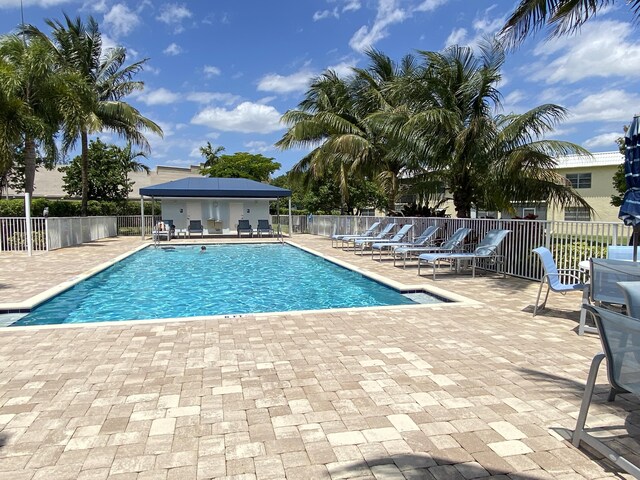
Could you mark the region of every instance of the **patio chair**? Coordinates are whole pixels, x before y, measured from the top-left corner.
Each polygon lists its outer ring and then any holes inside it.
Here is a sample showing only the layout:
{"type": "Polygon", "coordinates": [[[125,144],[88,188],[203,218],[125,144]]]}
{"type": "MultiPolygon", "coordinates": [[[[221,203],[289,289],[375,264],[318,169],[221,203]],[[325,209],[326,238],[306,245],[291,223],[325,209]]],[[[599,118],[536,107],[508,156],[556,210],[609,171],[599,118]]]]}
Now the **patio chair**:
{"type": "Polygon", "coordinates": [[[585,283],[581,281],[580,270],[576,269],[558,269],[550,250],[544,247],[539,247],[533,250],[539,257],[542,263],[544,270],[544,274],[542,277],[534,307],[533,316],[536,316],[538,310],[545,307],[548,297],[550,291],[557,293],[565,294],[570,291],[584,291],[587,287],[585,283]],[[547,291],[543,302],[539,305],[540,296],[545,282],[547,285],[547,291]]]}
{"type": "Polygon", "coordinates": [[[607,457],[610,461],[636,478],[640,478],[640,468],[616,452],[603,442],[603,428],[600,421],[594,431],[597,431],[598,438],[589,434],[589,429],[585,429],[586,421],[593,394],[599,368],[602,360],[606,358],[608,379],[611,389],[608,398],[608,402],[613,402],[618,393],[631,393],[640,396],[640,320],[607,309],[590,306],[584,307],[592,314],[595,320],[603,348],[603,352],[597,354],[593,357],[586,384],[576,425],[572,438],[572,442],[575,447],[579,447],[581,442],[585,443],[598,452],[607,457]]]}
{"type": "Polygon", "coordinates": [[[634,281],[632,282],[624,281],[618,283],[619,288],[621,288],[624,297],[624,301],[626,308],[626,314],[636,319],[640,319],[640,281],[634,281]]]}
{"type": "Polygon", "coordinates": [[[451,262],[452,267],[454,262],[457,267],[460,261],[470,261],[472,269],[472,279],[475,275],[476,265],[479,260],[490,261],[494,263],[498,266],[502,266],[503,273],[506,277],[504,270],[504,257],[496,253],[502,242],[512,230],[494,229],[488,231],[473,252],[445,253],[427,253],[419,255],[418,268],[418,275],[420,275],[420,268],[422,263],[433,265],[433,279],[435,282],[436,276],[436,267],[440,260],[445,260],[451,262]]]}
{"type": "Polygon", "coordinates": [[[170,233],[171,238],[175,238],[175,236],[176,228],[172,219],[167,219],[162,221],[170,233]]]}
{"type": "MultiPolygon", "coordinates": [[[[590,262],[590,267],[589,300],[591,304],[610,309],[621,310],[626,301],[623,291],[618,285],[618,282],[631,282],[640,280],[640,263],[624,260],[592,258],[590,262]]],[[[581,336],[584,332],[597,333],[597,328],[586,325],[586,312],[582,311],[578,332],[581,336]]]]}
{"type": "Polygon", "coordinates": [[[201,220],[190,220],[189,223],[188,230],[188,234],[190,238],[192,233],[199,233],[202,238],[204,230],[202,225],[201,220]]]}
{"type": "Polygon", "coordinates": [[[355,253],[358,254],[358,245],[360,248],[360,255],[362,255],[366,247],[375,244],[381,245],[385,243],[392,244],[398,243],[402,242],[409,232],[415,226],[412,224],[405,224],[398,231],[395,235],[388,239],[377,240],[373,239],[357,239],[355,242],[355,253]]]}
{"type": "Polygon", "coordinates": [[[376,221],[364,232],[360,234],[337,234],[337,224],[334,225],[334,233],[331,237],[332,241],[332,247],[338,246],[338,242],[341,242],[348,238],[365,237],[369,237],[373,236],[375,231],[378,229],[381,224],[381,221],[376,221]]]}
{"type": "Polygon", "coordinates": [[[346,248],[349,248],[349,244],[353,243],[355,248],[357,240],[368,239],[379,241],[382,241],[390,235],[392,230],[396,227],[396,224],[392,222],[387,224],[377,235],[373,236],[349,236],[341,239],[342,247],[344,250],[346,242],[346,248]]]}
{"type": "Polygon", "coordinates": [[[406,260],[412,255],[426,253],[453,253],[461,251],[463,243],[466,238],[472,230],[470,228],[460,227],[451,235],[452,236],[439,246],[418,247],[404,246],[393,248],[394,266],[396,266],[396,260],[401,257],[403,260],[403,268],[406,268],[406,260]]]}
{"type": "Polygon", "coordinates": [[[164,237],[168,242],[171,238],[171,231],[170,226],[165,223],[162,219],[161,221],[157,223],[154,227],[152,231],[152,237],[153,241],[159,241],[164,237]]]}
{"type": "Polygon", "coordinates": [[[239,237],[244,233],[248,233],[251,238],[253,235],[253,229],[249,222],[249,220],[245,219],[240,219],[239,221],[238,219],[237,232],[237,236],[239,237]]]}
{"type": "Polygon", "coordinates": [[[257,227],[256,232],[260,237],[264,234],[271,236],[273,235],[273,229],[271,225],[268,220],[258,220],[258,224],[257,227]]]}
{"type": "MultiPolygon", "coordinates": [[[[440,228],[432,224],[424,230],[421,235],[415,238],[413,242],[385,242],[372,244],[372,251],[379,250],[379,260],[382,261],[382,254],[385,249],[390,252],[399,247],[424,247],[432,242],[432,238],[440,228]]],[[[371,259],[375,259],[373,253],[371,259]]]]}
{"type": "Polygon", "coordinates": [[[632,261],[633,259],[633,246],[608,245],[607,250],[607,259],[623,260],[632,261]]]}

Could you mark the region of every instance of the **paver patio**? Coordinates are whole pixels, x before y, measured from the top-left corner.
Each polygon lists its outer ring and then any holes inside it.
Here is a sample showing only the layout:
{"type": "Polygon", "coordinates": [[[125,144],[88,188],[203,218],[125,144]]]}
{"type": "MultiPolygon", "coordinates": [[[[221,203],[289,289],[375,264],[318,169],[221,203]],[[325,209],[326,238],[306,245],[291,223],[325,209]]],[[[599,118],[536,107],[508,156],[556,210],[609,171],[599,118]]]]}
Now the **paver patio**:
{"type": "MultiPolygon", "coordinates": [[[[601,348],[597,336],[576,336],[580,294],[550,297],[549,308],[535,318],[530,315],[538,284],[514,278],[442,274],[435,286],[480,301],[481,305],[378,309],[275,315],[250,315],[239,318],[32,328],[0,330],[0,478],[18,479],[305,479],[466,479],[487,477],[521,479],[588,479],[624,477],[608,464],[572,447],[563,437],[573,430],[591,357],[601,348]]],[[[140,239],[122,238],[38,255],[0,254],[0,289],[3,303],[24,300],[141,244],[140,239]]],[[[603,367],[589,424],[619,425],[614,434],[632,433],[613,445],[617,451],[638,453],[639,399],[623,395],[613,404],[606,403],[607,383],[603,367]]],[[[418,280],[415,268],[402,269],[334,249],[327,238],[298,235],[295,242],[405,284],[435,285],[428,275],[418,280]]]]}

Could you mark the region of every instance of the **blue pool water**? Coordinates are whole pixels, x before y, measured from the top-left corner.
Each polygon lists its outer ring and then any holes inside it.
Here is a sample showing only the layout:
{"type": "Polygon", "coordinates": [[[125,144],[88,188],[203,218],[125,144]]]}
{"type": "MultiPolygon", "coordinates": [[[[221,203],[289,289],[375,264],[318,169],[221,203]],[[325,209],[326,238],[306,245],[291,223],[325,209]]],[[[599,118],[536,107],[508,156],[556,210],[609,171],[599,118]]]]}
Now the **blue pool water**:
{"type": "Polygon", "coordinates": [[[14,326],[72,323],[99,322],[105,321],[251,313],[355,307],[415,304],[412,300],[396,291],[292,246],[277,244],[231,245],[208,245],[205,253],[201,253],[198,245],[144,249],[42,304],[14,324],[14,326]]]}

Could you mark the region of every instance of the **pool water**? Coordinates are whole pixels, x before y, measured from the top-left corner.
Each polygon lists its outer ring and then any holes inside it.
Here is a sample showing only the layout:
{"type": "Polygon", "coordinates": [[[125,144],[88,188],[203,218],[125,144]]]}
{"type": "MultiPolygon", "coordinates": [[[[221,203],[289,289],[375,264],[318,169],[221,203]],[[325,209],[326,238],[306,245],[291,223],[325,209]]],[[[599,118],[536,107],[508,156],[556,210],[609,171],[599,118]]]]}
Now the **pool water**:
{"type": "Polygon", "coordinates": [[[12,326],[98,322],[104,321],[224,315],[286,311],[415,304],[413,300],[390,288],[290,245],[274,244],[229,245],[208,245],[202,254],[200,245],[155,248],[149,247],[117,263],[100,273],[83,281],[39,306],[12,326]]]}

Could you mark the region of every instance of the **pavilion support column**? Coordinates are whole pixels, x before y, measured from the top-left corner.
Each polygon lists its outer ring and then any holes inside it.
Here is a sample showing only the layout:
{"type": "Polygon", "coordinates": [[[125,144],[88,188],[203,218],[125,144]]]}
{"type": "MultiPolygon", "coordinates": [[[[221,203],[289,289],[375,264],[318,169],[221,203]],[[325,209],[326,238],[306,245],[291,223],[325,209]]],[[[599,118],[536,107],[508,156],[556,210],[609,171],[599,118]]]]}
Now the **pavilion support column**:
{"type": "Polygon", "coordinates": [[[145,234],[145,222],[144,203],[144,196],[141,195],[141,239],[144,240],[145,234]]]}
{"type": "Polygon", "coordinates": [[[291,212],[292,207],[291,196],[289,196],[288,199],[288,211],[289,231],[289,237],[292,237],[293,229],[292,214],[292,210],[291,212]]]}

